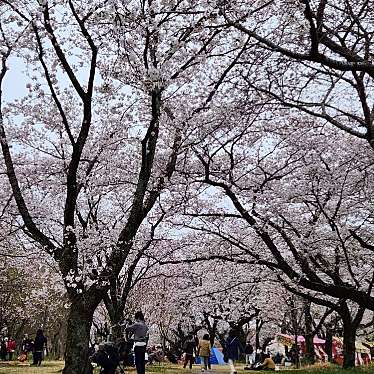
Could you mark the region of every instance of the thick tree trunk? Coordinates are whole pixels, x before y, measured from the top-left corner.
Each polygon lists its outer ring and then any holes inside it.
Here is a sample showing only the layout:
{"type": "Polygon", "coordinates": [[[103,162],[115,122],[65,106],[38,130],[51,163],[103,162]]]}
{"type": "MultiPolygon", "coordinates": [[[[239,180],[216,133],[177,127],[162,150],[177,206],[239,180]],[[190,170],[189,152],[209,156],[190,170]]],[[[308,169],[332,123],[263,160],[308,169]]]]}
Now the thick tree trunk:
{"type": "Polygon", "coordinates": [[[355,345],[356,331],[356,327],[352,324],[350,320],[346,322],[343,318],[343,329],[344,327],[343,336],[343,353],[344,355],[343,368],[351,368],[355,366],[355,345]]]}
{"type": "Polygon", "coordinates": [[[311,335],[307,335],[306,333],[305,340],[305,347],[306,351],[305,356],[308,362],[308,364],[313,364],[315,361],[315,354],[314,349],[313,336],[311,335]]]}
{"type": "Polygon", "coordinates": [[[80,301],[78,302],[73,302],[71,305],[67,323],[67,333],[65,355],[65,366],[63,370],[63,374],[90,374],[89,351],[89,343],[90,333],[95,307],[91,306],[90,307],[86,306],[80,301]]]}
{"type": "Polygon", "coordinates": [[[111,340],[115,342],[120,340],[123,338],[124,328],[122,324],[124,320],[124,315],[122,311],[118,309],[114,311],[114,312],[110,317],[111,328],[110,329],[110,336],[111,340]]]}
{"type": "Polygon", "coordinates": [[[121,325],[121,321],[116,321],[113,325],[111,331],[111,335],[112,341],[116,342],[121,339],[123,338],[123,329],[121,325]]]}

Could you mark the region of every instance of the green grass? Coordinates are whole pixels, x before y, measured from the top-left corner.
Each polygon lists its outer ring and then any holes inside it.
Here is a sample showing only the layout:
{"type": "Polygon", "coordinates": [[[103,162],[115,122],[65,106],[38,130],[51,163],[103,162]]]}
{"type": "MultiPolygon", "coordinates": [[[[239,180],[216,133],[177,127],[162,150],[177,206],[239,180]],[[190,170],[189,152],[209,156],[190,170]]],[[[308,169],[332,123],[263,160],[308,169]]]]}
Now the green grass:
{"type": "Polygon", "coordinates": [[[63,361],[43,361],[42,366],[38,367],[19,365],[16,361],[9,365],[5,365],[0,362],[0,374],[44,374],[61,373],[63,366],[63,361]]]}
{"type": "MultiPolygon", "coordinates": [[[[349,369],[342,369],[341,367],[335,366],[337,367],[332,367],[320,368],[316,367],[308,369],[292,369],[290,370],[296,373],[294,374],[369,374],[374,373],[374,368],[373,366],[369,367],[361,367],[349,369]]],[[[284,370],[277,372],[279,373],[286,374],[284,373],[291,371],[289,370],[284,370]]]]}
{"type": "MultiPolygon", "coordinates": [[[[16,362],[12,363],[12,365],[5,365],[0,362],[0,374],[52,374],[61,373],[63,366],[63,361],[43,361],[42,366],[40,367],[36,367],[20,365],[16,362]]],[[[339,367],[334,366],[330,367],[316,367],[305,369],[294,369],[282,370],[277,373],[285,374],[366,374],[374,374],[374,366],[344,370],[339,367]]],[[[174,374],[190,374],[190,370],[183,369],[181,365],[159,364],[150,366],[146,366],[146,372],[151,373],[174,374]]],[[[215,366],[213,365],[211,373],[222,374],[230,374],[229,366],[215,366]]],[[[238,374],[254,374],[260,372],[241,370],[242,365],[238,365],[238,374]]],[[[196,364],[192,370],[192,374],[200,374],[200,367],[196,364]]],[[[136,374],[135,369],[131,368],[130,370],[126,369],[126,373],[136,374]]],[[[98,369],[95,373],[98,373],[98,369]]]]}

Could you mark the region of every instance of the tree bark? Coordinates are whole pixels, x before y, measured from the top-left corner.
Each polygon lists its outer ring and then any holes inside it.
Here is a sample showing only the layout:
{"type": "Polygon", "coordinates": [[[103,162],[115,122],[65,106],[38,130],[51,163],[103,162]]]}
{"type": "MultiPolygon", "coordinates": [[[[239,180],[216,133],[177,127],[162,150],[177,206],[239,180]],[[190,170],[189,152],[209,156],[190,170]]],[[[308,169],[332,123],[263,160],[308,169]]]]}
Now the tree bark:
{"type": "Polygon", "coordinates": [[[260,343],[260,331],[262,327],[263,323],[260,319],[256,318],[255,336],[255,347],[256,351],[261,348],[260,343]]]}
{"type": "Polygon", "coordinates": [[[332,348],[333,340],[333,336],[331,327],[328,326],[326,329],[325,349],[326,355],[327,353],[327,358],[328,362],[332,362],[333,360],[332,348]]]}
{"type": "Polygon", "coordinates": [[[109,313],[111,326],[110,331],[110,337],[112,341],[116,342],[123,338],[124,329],[122,325],[124,318],[125,320],[122,308],[117,305],[117,307],[112,309],[113,313],[109,313]]]}
{"type": "Polygon", "coordinates": [[[355,367],[355,346],[356,328],[349,318],[349,320],[343,318],[343,329],[344,327],[343,336],[343,353],[344,355],[343,368],[350,368],[355,367]]]}
{"type": "Polygon", "coordinates": [[[218,320],[214,319],[212,324],[211,322],[210,322],[208,314],[204,313],[204,319],[205,327],[209,334],[211,347],[212,345],[213,347],[216,336],[218,320]]]}
{"type": "Polygon", "coordinates": [[[113,321],[111,321],[113,325],[112,326],[111,332],[112,336],[112,340],[115,342],[123,338],[123,329],[121,325],[121,323],[123,319],[121,317],[121,319],[113,321]]]}
{"type": "Polygon", "coordinates": [[[311,313],[311,303],[307,300],[304,305],[305,317],[305,347],[306,351],[305,356],[309,364],[313,364],[315,361],[315,355],[313,339],[313,323],[311,313]]]}
{"type": "Polygon", "coordinates": [[[63,370],[63,374],[88,374],[91,372],[89,360],[89,344],[90,332],[93,319],[93,315],[96,308],[93,306],[87,306],[80,300],[72,303],[70,308],[67,325],[67,333],[65,355],[65,366],[63,370]]]}

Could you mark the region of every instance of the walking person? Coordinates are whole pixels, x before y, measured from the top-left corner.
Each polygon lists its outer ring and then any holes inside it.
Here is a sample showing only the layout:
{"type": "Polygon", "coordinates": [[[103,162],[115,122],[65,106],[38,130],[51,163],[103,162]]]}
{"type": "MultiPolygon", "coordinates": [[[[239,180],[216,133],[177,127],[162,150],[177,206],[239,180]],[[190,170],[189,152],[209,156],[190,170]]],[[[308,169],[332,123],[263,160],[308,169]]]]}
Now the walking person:
{"type": "Polygon", "coordinates": [[[225,342],[224,353],[224,357],[230,367],[230,370],[231,374],[236,374],[237,372],[236,368],[235,367],[235,363],[239,358],[239,354],[240,352],[244,352],[244,349],[237,336],[235,330],[231,329],[225,342]]]}
{"type": "Polygon", "coordinates": [[[209,334],[205,334],[201,340],[200,339],[199,344],[197,350],[197,354],[200,358],[201,362],[201,370],[202,372],[208,369],[209,365],[209,360],[211,349],[210,339],[209,334]]]}
{"type": "Polygon", "coordinates": [[[196,346],[195,340],[191,334],[189,334],[183,348],[184,348],[185,357],[184,362],[183,368],[187,368],[186,367],[189,362],[189,367],[191,371],[192,368],[196,346]]]}
{"type": "Polygon", "coordinates": [[[46,350],[47,344],[47,340],[43,333],[42,329],[38,329],[36,335],[34,342],[33,353],[33,364],[31,365],[40,366],[43,359],[43,352],[45,348],[46,350]]]}
{"type": "Polygon", "coordinates": [[[126,333],[133,335],[134,344],[135,362],[136,369],[138,374],[145,374],[145,358],[146,348],[148,341],[148,331],[149,331],[148,327],[145,323],[143,312],[139,311],[135,315],[135,323],[131,325],[126,328],[126,333]]]}
{"type": "Polygon", "coordinates": [[[247,341],[246,344],[244,351],[246,360],[246,367],[244,368],[250,368],[254,365],[255,361],[255,353],[253,347],[249,341],[247,341]]]}

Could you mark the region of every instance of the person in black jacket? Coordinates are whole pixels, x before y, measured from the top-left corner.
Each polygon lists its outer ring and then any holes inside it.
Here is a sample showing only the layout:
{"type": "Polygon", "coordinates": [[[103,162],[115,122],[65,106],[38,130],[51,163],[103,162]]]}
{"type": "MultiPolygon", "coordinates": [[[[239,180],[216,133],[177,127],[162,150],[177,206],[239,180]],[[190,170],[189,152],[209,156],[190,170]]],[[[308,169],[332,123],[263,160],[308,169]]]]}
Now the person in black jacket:
{"type": "Polygon", "coordinates": [[[255,357],[253,346],[249,343],[251,342],[247,341],[246,344],[244,351],[246,360],[246,368],[251,368],[255,362],[255,357]]]}
{"type": "Polygon", "coordinates": [[[43,333],[42,329],[38,329],[36,335],[34,342],[33,351],[33,364],[31,365],[40,366],[43,358],[43,352],[46,347],[47,349],[47,340],[43,333]]]}
{"type": "Polygon", "coordinates": [[[100,374],[115,374],[117,366],[118,366],[120,361],[118,351],[116,347],[112,344],[106,343],[108,344],[99,344],[99,348],[97,352],[91,357],[91,361],[97,363],[101,368],[100,374]]]}
{"type": "Polygon", "coordinates": [[[185,355],[184,363],[183,368],[187,368],[186,367],[189,362],[189,367],[191,371],[194,359],[193,356],[195,352],[196,348],[196,345],[195,340],[191,334],[190,333],[187,337],[187,339],[183,347],[185,355]]]}
{"type": "Polygon", "coordinates": [[[237,372],[236,368],[235,367],[235,361],[239,359],[239,354],[243,352],[244,352],[244,348],[238,338],[237,333],[234,329],[231,329],[225,342],[224,349],[224,360],[229,364],[230,368],[231,374],[236,374],[237,372]]]}
{"type": "Polygon", "coordinates": [[[5,338],[1,338],[0,341],[0,356],[1,360],[6,361],[7,357],[6,358],[7,354],[7,351],[5,338]]]}

